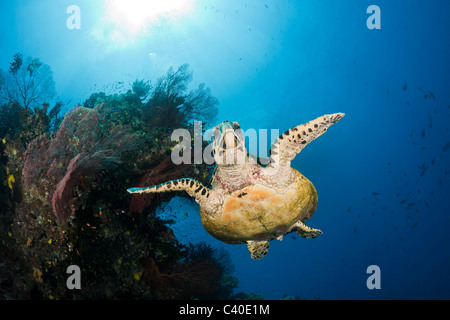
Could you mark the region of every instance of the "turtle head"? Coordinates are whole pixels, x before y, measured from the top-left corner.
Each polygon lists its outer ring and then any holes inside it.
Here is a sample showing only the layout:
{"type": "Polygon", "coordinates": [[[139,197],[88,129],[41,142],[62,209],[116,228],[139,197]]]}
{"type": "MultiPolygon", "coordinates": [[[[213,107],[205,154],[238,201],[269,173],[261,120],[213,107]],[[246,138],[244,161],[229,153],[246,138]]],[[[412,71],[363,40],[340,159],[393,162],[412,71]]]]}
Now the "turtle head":
{"type": "Polygon", "coordinates": [[[213,152],[215,161],[219,165],[226,165],[245,164],[246,154],[245,140],[241,129],[237,122],[224,121],[213,128],[213,152]]]}

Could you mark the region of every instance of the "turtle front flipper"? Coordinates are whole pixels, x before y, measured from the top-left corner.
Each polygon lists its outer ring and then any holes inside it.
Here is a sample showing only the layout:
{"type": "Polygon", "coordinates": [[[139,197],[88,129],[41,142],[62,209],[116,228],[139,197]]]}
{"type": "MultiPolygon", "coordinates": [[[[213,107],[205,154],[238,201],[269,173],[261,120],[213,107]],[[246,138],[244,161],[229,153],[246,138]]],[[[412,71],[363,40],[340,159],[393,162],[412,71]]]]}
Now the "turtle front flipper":
{"type": "Polygon", "coordinates": [[[298,221],[290,228],[288,232],[290,232],[294,231],[302,237],[305,238],[315,238],[319,235],[323,233],[321,230],[312,228],[306,225],[302,222],[298,221]]]}
{"type": "Polygon", "coordinates": [[[247,241],[247,247],[251,255],[251,259],[257,260],[262,259],[268,252],[268,250],[270,246],[268,241],[247,241]]]}
{"type": "Polygon", "coordinates": [[[325,115],[320,117],[305,124],[300,125],[290,129],[281,135],[274,143],[271,148],[270,153],[271,163],[278,163],[284,165],[290,165],[290,163],[295,157],[305,146],[325,132],[332,125],[338,122],[344,115],[343,113],[334,113],[336,114],[325,115]]]}
{"type": "Polygon", "coordinates": [[[187,179],[182,179],[174,180],[158,185],[150,187],[138,188],[130,188],[126,191],[132,194],[151,193],[158,193],[172,191],[185,191],[191,196],[195,198],[197,202],[206,201],[210,196],[211,190],[209,189],[199,182],[193,179],[185,178],[187,179]]]}

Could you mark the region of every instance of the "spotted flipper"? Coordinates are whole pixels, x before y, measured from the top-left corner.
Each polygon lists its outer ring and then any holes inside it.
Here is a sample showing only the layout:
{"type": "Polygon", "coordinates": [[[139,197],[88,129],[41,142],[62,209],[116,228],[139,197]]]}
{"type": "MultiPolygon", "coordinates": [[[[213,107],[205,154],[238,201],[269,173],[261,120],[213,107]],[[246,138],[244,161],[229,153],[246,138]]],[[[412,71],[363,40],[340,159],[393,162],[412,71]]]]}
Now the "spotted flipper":
{"type": "Polygon", "coordinates": [[[185,191],[191,196],[195,198],[197,202],[206,201],[210,196],[211,190],[204,186],[199,182],[193,179],[186,179],[182,179],[174,180],[158,185],[150,187],[138,188],[130,188],[126,190],[131,194],[152,193],[158,193],[172,191],[185,191]]]}
{"type": "Polygon", "coordinates": [[[247,247],[251,255],[251,259],[257,260],[262,259],[268,252],[268,250],[270,246],[268,241],[247,241],[247,247]]]}
{"type": "Polygon", "coordinates": [[[312,228],[306,225],[303,222],[299,221],[298,222],[294,224],[288,232],[294,231],[302,237],[305,238],[315,238],[319,235],[323,233],[321,230],[312,228]]]}
{"type": "Polygon", "coordinates": [[[305,146],[325,132],[332,125],[338,122],[344,115],[343,113],[334,113],[336,114],[325,115],[320,117],[305,124],[300,125],[290,129],[281,135],[274,143],[271,148],[270,154],[271,162],[285,164],[290,166],[290,163],[295,157],[305,146]]]}

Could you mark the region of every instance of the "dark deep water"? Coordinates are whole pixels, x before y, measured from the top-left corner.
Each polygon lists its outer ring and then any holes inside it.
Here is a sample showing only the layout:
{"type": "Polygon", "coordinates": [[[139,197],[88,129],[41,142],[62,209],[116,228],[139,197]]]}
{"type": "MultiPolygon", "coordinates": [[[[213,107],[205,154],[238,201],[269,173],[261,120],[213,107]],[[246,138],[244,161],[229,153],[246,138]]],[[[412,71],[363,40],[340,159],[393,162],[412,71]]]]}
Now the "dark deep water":
{"type": "Polygon", "coordinates": [[[179,241],[196,243],[204,241],[216,247],[223,247],[230,253],[235,277],[239,279],[238,291],[259,293],[267,299],[281,299],[284,295],[310,299],[450,299],[450,267],[450,196],[450,62],[450,1],[295,1],[221,1],[203,0],[179,1],[189,8],[184,11],[177,11],[166,19],[156,18],[147,22],[145,32],[135,29],[141,27],[111,18],[105,1],[7,1],[0,2],[0,69],[7,73],[14,53],[38,58],[52,68],[57,98],[65,102],[65,112],[75,105],[84,102],[92,92],[121,93],[137,78],[149,79],[153,83],[170,68],[188,63],[193,73],[193,87],[204,81],[219,102],[216,123],[226,120],[238,121],[242,128],[285,130],[325,114],[343,112],[346,116],[303,150],[291,164],[315,184],[319,198],[317,211],[307,224],[325,232],[315,239],[303,239],[294,234],[286,235],[282,241],[272,241],[268,256],[259,261],[251,260],[245,245],[226,245],[212,238],[201,226],[197,205],[185,199],[174,198],[157,209],[158,215],[178,220],[172,227],[179,241]],[[369,30],[366,25],[368,7],[373,4],[381,8],[381,29],[369,30]],[[366,269],[372,264],[380,267],[381,289],[368,290],[366,269]],[[65,11],[72,3],[80,8],[81,28],[70,30],[65,21],[71,16],[65,11]]]}

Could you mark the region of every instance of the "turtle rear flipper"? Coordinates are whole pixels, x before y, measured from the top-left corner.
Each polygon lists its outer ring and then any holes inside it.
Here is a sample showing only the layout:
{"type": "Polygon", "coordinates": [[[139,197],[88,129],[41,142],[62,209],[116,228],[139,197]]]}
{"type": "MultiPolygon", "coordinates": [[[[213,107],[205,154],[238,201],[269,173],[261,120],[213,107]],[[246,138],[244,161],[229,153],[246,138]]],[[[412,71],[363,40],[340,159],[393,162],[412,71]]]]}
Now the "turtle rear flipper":
{"type": "Polygon", "coordinates": [[[299,220],[298,222],[293,225],[290,229],[289,232],[295,231],[297,234],[304,238],[314,238],[323,233],[321,230],[309,227],[299,220]]]}
{"type": "Polygon", "coordinates": [[[268,252],[268,250],[270,246],[268,241],[247,241],[247,247],[251,255],[251,259],[257,260],[262,259],[268,252]]]}

